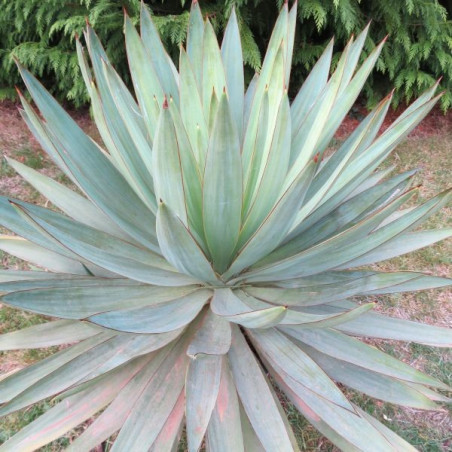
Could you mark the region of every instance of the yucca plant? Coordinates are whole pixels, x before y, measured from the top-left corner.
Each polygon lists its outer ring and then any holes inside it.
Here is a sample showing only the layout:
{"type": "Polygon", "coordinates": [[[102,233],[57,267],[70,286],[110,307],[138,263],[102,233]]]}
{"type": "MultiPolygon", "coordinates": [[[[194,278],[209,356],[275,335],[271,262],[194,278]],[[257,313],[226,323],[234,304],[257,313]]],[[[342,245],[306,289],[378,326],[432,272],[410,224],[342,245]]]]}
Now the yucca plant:
{"type": "Polygon", "coordinates": [[[423,247],[451,235],[451,229],[411,231],[445,204],[451,195],[445,192],[419,206],[399,210],[419,189],[411,187],[414,171],[387,178],[392,168],[381,170],[378,166],[436,103],[435,86],[420,97],[385,132],[377,135],[391,100],[389,94],[334,153],[328,151],[329,142],[357,96],[378,57],[383,42],[356,68],[367,30],[350,41],[330,76],[333,42],[327,48],[291,105],[287,96],[297,7],[284,6],[276,23],[261,72],[254,77],[245,92],[238,23],[233,11],[220,48],[212,27],[195,1],[192,6],[186,49],[181,49],[178,70],[169,58],[145,7],[141,15],[141,37],[126,16],[125,37],[136,101],[118,76],[89,25],[85,35],[91,65],[78,43],[79,62],[92,100],[92,112],[104,144],[100,145],[87,136],[25,68],[20,71],[41,117],[22,96],[24,119],[48,154],[75,185],[74,191],[10,158],[9,164],[57,208],[49,209],[7,197],[0,197],[1,224],[17,235],[0,237],[0,248],[43,269],[30,271],[3,270],[0,274],[1,304],[58,319],[0,336],[0,351],[72,344],[47,358],[3,378],[0,383],[0,415],[6,415],[53,396],[55,405],[1,446],[0,451],[33,451],[97,415],[68,450],[87,451],[114,435],[113,451],[173,451],[185,426],[189,452],[204,446],[211,451],[299,450],[274,386],[278,387],[321,433],[344,450],[414,450],[410,445],[346,398],[335,381],[387,402],[431,410],[448,398],[433,389],[448,390],[446,385],[355,338],[365,336],[449,347],[452,337],[450,330],[371,313],[374,303],[361,303],[358,297],[447,286],[452,280],[413,272],[388,273],[362,269],[351,270],[423,247]]]}

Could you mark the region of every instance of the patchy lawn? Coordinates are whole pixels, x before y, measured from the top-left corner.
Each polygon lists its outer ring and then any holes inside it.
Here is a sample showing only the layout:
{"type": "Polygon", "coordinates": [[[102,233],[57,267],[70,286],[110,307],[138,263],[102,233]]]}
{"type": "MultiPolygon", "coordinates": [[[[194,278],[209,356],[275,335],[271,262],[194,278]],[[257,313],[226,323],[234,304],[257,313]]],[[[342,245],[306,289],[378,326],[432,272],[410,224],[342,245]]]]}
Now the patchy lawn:
{"type": "MultiPolygon", "coordinates": [[[[418,167],[417,183],[422,184],[416,203],[421,202],[449,186],[452,167],[452,114],[445,116],[435,110],[393,154],[387,164],[395,164],[397,172],[418,167]]],[[[346,391],[353,401],[377,417],[420,450],[430,452],[452,450],[452,424],[451,409],[446,407],[441,411],[429,412],[402,408],[371,399],[355,392],[346,391]]],[[[28,132],[15,105],[7,102],[0,104],[0,153],[9,156],[62,181],[68,181],[54,166],[28,132]]],[[[452,292],[448,290],[432,290],[428,292],[380,297],[377,309],[390,315],[448,327],[452,327],[452,292]]],[[[450,350],[432,348],[415,344],[375,340],[374,345],[451,385],[452,381],[452,362],[450,350]]],[[[450,240],[423,250],[379,264],[380,269],[420,270],[443,276],[451,276],[452,241],[450,240]]],[[[301,448],[307,451],[331,451],[336,449],[318,434],[289,403],[284,403],[301,448]]],[[[46,201],[8,167],[3,159],[0,165],[0,193],[44,205],[46,201]]],[[[0,422],[0,443],[41,414],[52,402],[46,401],[8,417],[0,422]]],[[[54,348],[49,350],[33,350],[16,352],[0,353],[0,377],[44,357],[53,352],[54,348]]],[[[17,311],[0,305],[0,333],[23,328],[43,321],[43,317],[17,311]]],[[[429,220],[424,228],[452,227],[452,210],[449,206],[429,220]]],[[[363,113],[359,108],[345,122],[335,137],[338,143],[357,125],[363,113]]],[[[98,139],[87,112],[76,112],[74,117],[84,129],[98,139]]],[[[26,264],[0,252],[2,267],[11,269],[26,268],[26,264]]],[[[76,431],[40,450],[59,451],[66,447],[76,431]]],[[[390,112],[391,119],[395,118],[395,112],[390,112]]]]}

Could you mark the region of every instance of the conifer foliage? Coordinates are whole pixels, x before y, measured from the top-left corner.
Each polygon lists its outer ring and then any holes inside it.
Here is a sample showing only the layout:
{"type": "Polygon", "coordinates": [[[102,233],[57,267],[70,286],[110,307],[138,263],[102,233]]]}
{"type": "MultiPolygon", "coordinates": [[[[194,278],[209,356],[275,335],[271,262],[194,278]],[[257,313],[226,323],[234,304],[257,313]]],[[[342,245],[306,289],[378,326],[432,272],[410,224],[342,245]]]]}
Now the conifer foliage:
{"type": "MultiPolygon", "coordinates": [[[[391,36],[378,62],[376,73],[364,87],[368,105],[373,105],[391,85],[396,87],[393,104],[408,101],[422,92],[438,78],[443,76],[441,87],[447,91],[440,102],[444,110],[450,108],[452,101],[452,24],[447,15],[447,9],[434,0],[418,0],[363,2],[356,0],[305,0],[298,4],[298,28],[294,53],[294,82],[291,88],[296,92],[325,47],[330,36],[335,36],[338,48],[343,48],[350,34],[358,32],[371,20],[372,24],[363,59],[387,33],[391,36]]],[[[122,43],[123,9],[126,9],[133,22],[137,24],[140,0],[49,0],[44,2],[37,0],[0,0],[0,99],[15,96],[14,86],[21,81],[13,60],[13,56],[47,81],[47,85],[58,97],[67,99],[78,107],[89,100],[77,63],[77,57],[74,51],[76,36],[81,34],[87,20],[95,27],[106,46],[107,53],[123,78],[127,81],[127,62],[122,43]]],[[[262,53],[266,46],[275,15],[281,6],[283,0],[238,0],[214,1],[204,0],[202,7],[218,33],[222,33],[234,5],[239,21],[245,62],[248,66],[249,78],[260,68],[262,53]]],[[[190,2],[183,0],[146,0],[146,4],[155,17],[156,25],[176,61],[180,44],[185,42],[190,2]]]]}
{"type": "MultiPolygon", "coordinates": [[[[389,40],[377,64],[377,71],[364,88],[369,106],[373,104],[395,84],[396,90],[393,102],[395,106],[403,100],[409,101],[422,92],[438,78],[443,75],[442,88],[447,90],[440,103],[445,111],[452,105],[452,24],[445,8],[435,0],[416,0],[365,2],[357,0],[303,0],[298,4],[298,28],[294,53],[294,79],[292,87],[295,93],[324,49],[330,37],[335,35],[338,50],[343,48],[350,34],[359,32],[371,20],[372,24],[363,59],[385,35],[389,33],[389,40]]],[[[88,98],[77,63],[74,49],[76,36],[81,34],[87,20],[95,27],[106,46],[107,53],[123,78],[127,81],[127,63],[123,44],[123,8],[136,25],[141,0],[49,0],[44,2],[37,0],[0,0],[0,98],[15,96],[14,85],[21,82],[13,61],[13,56],[47,81],[47,86],[61,99],[65,97],[77,106],[84,104],[88,98]]],[[[217,33],[222,33],[233,6],[235,6],[240,26],[245,62],[248,66],[249,78],[259,69],[263,52],[266,47],[275,16],[284,0],[203,0],[202,5],[204,13],[209,17],[217,33]]],[[[178,59],[179,45],[185,42],[190,2],[186,0],[147,0],[145,2],[154,16],[157,27],[175,60],[178,59]]]]}

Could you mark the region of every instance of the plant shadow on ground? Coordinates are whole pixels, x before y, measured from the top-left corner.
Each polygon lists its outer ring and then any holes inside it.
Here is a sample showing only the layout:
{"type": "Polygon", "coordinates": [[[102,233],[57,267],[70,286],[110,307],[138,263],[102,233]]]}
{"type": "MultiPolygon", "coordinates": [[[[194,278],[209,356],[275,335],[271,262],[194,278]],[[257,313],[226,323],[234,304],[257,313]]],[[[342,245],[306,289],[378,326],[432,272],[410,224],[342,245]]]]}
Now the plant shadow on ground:
{"type": "MultiPolygon", "coordinates": [[[[415,183],[421,184],[418,197],[411,202],[418,204],[444,189],[450,184],[450,171],[452,167],[452,114],[445,118],[441,117],[442,125],[435,130],[424,133],[415,132],[401,145],[397,148],[385,165],[395,165],[397,173],[414,168],[419,168],[415,183]]],[[[421,451],[436,452],[452,450],[452,410],[445,405],[441,411],[424,411],[399,407],[373,399],[344,387],[344,391],[351,400],[377,418],[421,451]]],[[[447,327],[452,327],[452,292],[446,289],[417,293],[379,297],[377,309],[385,314],[447,327]]],[[[16,111],[7,103],[5,107],[0,104],[0,117],[8,116],[5,123],[10,125],[8,135],[0,127],[0,154],[4,154],[53,177],[61,183],[68,183],[68,179],[57,170],[29,135],[23,131],[24,127],[16,111]]],[[[393,341],[369,340],[371,344],[452,386],[452,362],[449,350],[393,341]]],[[[449,276],[452,251],[452,241],[445,241],[426,249],[387,261],[373,267],[382,270],[418,270],[441,276],[449,276]]],[[[318,433],[281,394],[281,399],[301,449],[307,451],[337,451],[335,447],[318,433]]],[[[0,193],[40,204],[47,202],[28,185],[2,160],[0,167],[0,193]]],[[[52,400],[46,400],[16,413],[0,421],[0,444],[52,406],[52,400]]],[[[57,348],[53,347],[49,349],[0,353],[0,377],[52,354],[57,348]]],[[[44,317],[0,306],[0,334],[44,322],[44,317]]],[[[450,205],[427,221],[423,228],[452,227],[452,209],[450,205]]],[[[85,424],[39,450],[49,452],[64,450],[77,435],[87,427],[85,424]]],[[[0,252],[1,268],[24,269],[27,264],[0,252]]],[[[77,118],[85,130],[95,136],[88,114],[76,113],[77,118]]],[[[107,441],[101,450],[107,451],[111,449],[112,441],[107,441]]],[[[186,450],[186,442],[182,439],[179,451],[186,450]]],[[[335,147],[341,143],[344,137],[340,136],[334,142],[335,147]]],[[[0,233],[8,232],[0,229],[0,233]]]]}

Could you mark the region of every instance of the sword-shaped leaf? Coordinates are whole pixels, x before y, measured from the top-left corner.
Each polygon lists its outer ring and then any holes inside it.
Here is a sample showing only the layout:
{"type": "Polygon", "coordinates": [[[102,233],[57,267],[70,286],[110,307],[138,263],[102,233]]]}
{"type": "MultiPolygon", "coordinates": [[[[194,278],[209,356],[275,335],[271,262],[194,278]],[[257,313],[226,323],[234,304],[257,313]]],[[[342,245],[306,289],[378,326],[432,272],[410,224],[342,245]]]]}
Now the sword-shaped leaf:
{"type": "Polygon", "coordinates": [[[157,218],[157,233],[160,246],[163,254],[167,260],[169,262],[182,272],[193,276],[202,281],[213,283],[217,283],[218,279],[209,261],[199,245],[189,230],[171,209],[163,203],[160,203],[157,218]]]}
{"type": "Polygon", "coordinates": [[[161,104],[165,94],[155,69],[145,48],[143,43],[129,17],[126,14],[125,21],[125,33],[127,54],[132,76],[135,91],[141,110],[145,119],[146,127],[152,141],[154,137],[161,104]]]}
{"type": "Polygon", "coordinates": [[[160,38],[159,33],[152,19],[148,9],[143,1],[141,5],[140,24],[140,31],[143,44],[152,63],[161,85],[164,92],[168,97],[172,97],[179,106],[179,99],[178,72],[171,58],[166,51],[160,38]]]}
{"type": "Polygon", "coordinates": [[[221,56],[223,61],[228,94],[231,105],[231,113],[236,124],[238,136],[242,137],[243,121],[244,91],[244,76],[242,50],[240,38],[240,33],[235,8],[233,8],[226,27],[221,47],[221,56]]]}
{"type": "MultiPolygon", "coordinates": [[[[0,383],[0,402],[2,403],[14,401],[12,405],[6,404],[0,408],[0,412],[11,412],[34,402],[26,402],[32,398],[27,398],[27,392],[31,391],[33,395],[33,388],[37,386],[49,390],[50,389],[46,382],[52,380],[55,384],[55,375],[63,376],[60,371],[72,366],[74,361],[80,363],[90,357],[93,359],[93,364],[96,359],[96,353],[92,350],[119,337],[113,332],[104,331],[83,341],[19,371],[4,379],[0,383]]],[[[74,383],[92,370],[88,365],[88,368],[79,366],[78,372],[81,373],[75,377],[74,383]]],[[[40,394],[35,393],[35,400],[40,400],[40,394]]],[[[63,387],[66,382],[56,378],[63,387]]],[[[71,381],[63,390],[72,385],[71,381]]],[[[119,341],[124,340],[121,337],[119,341]]],[[[51,392],[51,395],[56,392],[51,392]]]]}
{"type": "Polygon", "coordinates": [[[203,47],[205,28],[204,22],[198,1],[192,1],[191,7],[187,37],[187,54],[190,60],[198,86],[200,92],[202,92],[202,87],[203,67],[202,63],[203,59],[203,47]]]}
{"type": "Polygon", "coordinates": [[[293,450],[291,439],[271,391],[260,367],[253,353],[246,342],[242,334],[237,327],[233,327],[233,333],[231,349],[229,355],[232,373],[237,391],[247,416],[257,436],[262,444],[269,450],[293,450]],[[265,412],[265,416],[261,414],[265,412]]]}
{"type": "Polygon", "coordinates": [[[196,81],[193,67],[185,50],[181,47],[179,65],[180,75],[180,114],[187,134],[196,158],[200,168],[204,167],[208,144],[208,134],[207,119],[204,112],[200,95],[196,81]]]}
{"type": "Polygon", "coordinates": [[[123,239],[131,240],[130,236],[127,235],[106,216],[103,212],[87,199],[47,176],[38,172],[15,160],[7,158],[8,164],[14,168],[22,177],[51,202],[69,216],[75,220],[123,239]]]}
{"type": "Polygon", "coordinates": [[[56,253],[22,238],[15,236],[0,236],[0,249],[5,252],[19,258],[27,261],[45,269],[56,272],[62,272],[71,274],[86,275],[87,273],[86,268],[79,262],[75,260],[56,253]]]}
{"type": "Polygon", "coordinates": [[[265,358],[284,380],[286,376],[294,380],[308,390],[341,407],[352,410],[351,404],[338,388],[319,366],[312,359],[285,336],[281,333],[274,329],[270,329],[263,331],[250,331],[249,334],[254,344],[265,358]]]}
{"type": "Polygon", "coordinates": [[[118,239],[113,239],[107,234],[68,219],[61,215],[51,211],[39,210],[32,205],[19,205],[20,210],[51,236],[78,255],[91,262],[119,274],[151,284],[164,285],[187,285],[195,281],[173,270],[163,258],[149,250],[145,250],[118,239]]]}
{"type": "MultiPolygon", "coordinates": [[[[405,234],[398,236],[360,257],[348,263],[346,267],[349,268],[367,265],[415,251],[422,248],[429,246],[437,242],[448,238],[452,236],[452,229],[448,228],[436,230],[429,230],[405,234]]],[[[341,269],[341,267],[337,267],[337,269],[341,269]]]]}
{"type": "Polygon", "coordinates": [[[0,351],[8,350],[31,349],[48,347],[78,342],[99,334],[103,330],[86,322],[82,322],[67,320],[56,320],[36,325],[16,331],[0,335],[0,351]]]}
{"type": "Polygon", "coordinates": [[[148,306],[154,306],[183,297],[197,290],[197,286],[177,287],[172,288],[146,285],[135,286],[125,285],[126,286],[116,285],[109,287],[103,285],[96,287],[77,286],[75,280],[71,286],[62,288],[53,287],[41,289],[18,291],[5,295],[0,299],[6,304],[50,316],[71,319],[83,319],[95,314],[124,309],[131,309],[148,306]]]}
{"type": "Polygon", "coordinates": [[[91,387],[65,399],[49,410],[17,433],[0,447],[0,451],[14,450],[29,451],[35,450],[56,439],[92,416],[111,402],[116,395],[145,364],[150,358],[144,357],[133,362],[113,372],[106,378],[101,380],[91,387]]]}
{"type": "Polygon", "coordinates": [[[116,223],[130,235],[140,242],[146,244],[152,249],[156,250],[156,237],[151,227],[144,227],[139,214],[146,212],[151,218],[153,215],[114,166],[110,162],[91,139],[86,135],[41,85],[27,70],[21,68],[21,73],[27,87],[45,119],[47,125],[57,137],[66,152],[59,154],[88,196],[116,223]],[[117,202],[111,202],[112,196],[117,202]]]}
{"type": "Polygon", "coordinates": [[[185,394],[182,390],[181,393],[171,413],[168,417],[158,436],[149,450],[151,452],[158,452],[164,450],[174,450],[178,445],[184,424],[185,408],[185,394]]]}
{"type": "Polygon", "coordinates": [[[176,405],[184,385],[185,376],[188,362],[188,358],[185,353],[189,335],[185,334],[171,350],[158,369],[148,382],[146,386],[130,412],[112,448],[113,452],[128,450],[148,450],[157,438],[160,432],[164,428],[166,419],[170,416],[176,405]]]}
{"type": "Polygon", "coordinates": [[[228,266],[238,239],[241,221],[242,197],[242,171],[239,140],[237,134],[235,125],[231,116],[229,104],[226,94],[222,94],[209,144],[204,175],[203,196],[203,218],[206,240],[216,271],[221,274],[228,266]]]}
{"type": "Polygon", "coordinates": [[[216,402],[219,390],[223,358],[219,355],[209,355],[201,353],[192,357],[189,364],[185,383],[186,405],[186,424],[188,443],[188,451],[195,452],[199,450],[208,426],[210,418],[216,402]]]}
{"type": "Polygon", "coordinates": [[[114,433],[119,430],[127,419],[137,401],[148,384],[158,370],[162,362],[168,355],[168,354],[175,344],[173,343],[161,349],[159,352],[152,356],[151,360],[146,364],[140,372],[136,374],[124,388],[120,391],[112,402],[76,440],[69,446],[68,451],[90,450],[99,444],[104,441],[114,433]]]}
{"type": "Polygon", "coordinates": [[[95,315],[87,319],[96,324],[115,330],[134,333],[164,333],[178,329],[188,324],[197,316],[212,294],[210,290],[204,289],[169,302],[141,308],[118,310],[95,315]]]}
{"type": "Polygon", "coordinates": [[[303,344],[302,348],[333,380],[341,383],[375,398],[392,403],[419,409],[425,409],[430,410],[438,407],[435,403],[423,394],[400,380],[367,370],[359,366],[341,361],[329,356],[323,354],[303,344]]]}
{"type": "MultiPolygon", "coordinates": [[[[452,347],[452,331],[448,328],[425,324],[408,320],[390,317],[375,313],[367,313],[358,319],[353,319],[336,327],[340,330],[351,335],[382,338],[387,339],[409,341],[437,347],[452,347]]],[[[449,279],[449,286],[451,282],[449,279]]]]}
{"type": "Polygon", "coordinates": [[[282,331],[323,353],[343,361],[351,363],[376,372],[410,382],[419,383],[442,389],[448,389],[447,385],[433,378],[426,375],[404,363],[384,353],[377,349],[339,332],[331,329],[306,329],[302,327],[281,327],[282,331]]]}
{"type": "Polygon", "coordinates": [[[220,384],[214,409],[213,409],[207,431],[207,435],[206,439],[209,450],[227,450],[240,452],[244,452],[244,442],[242,432],[240,409],[238,397],[235,385],[230,371],[229,360],[223,359],[220,384]]]}

